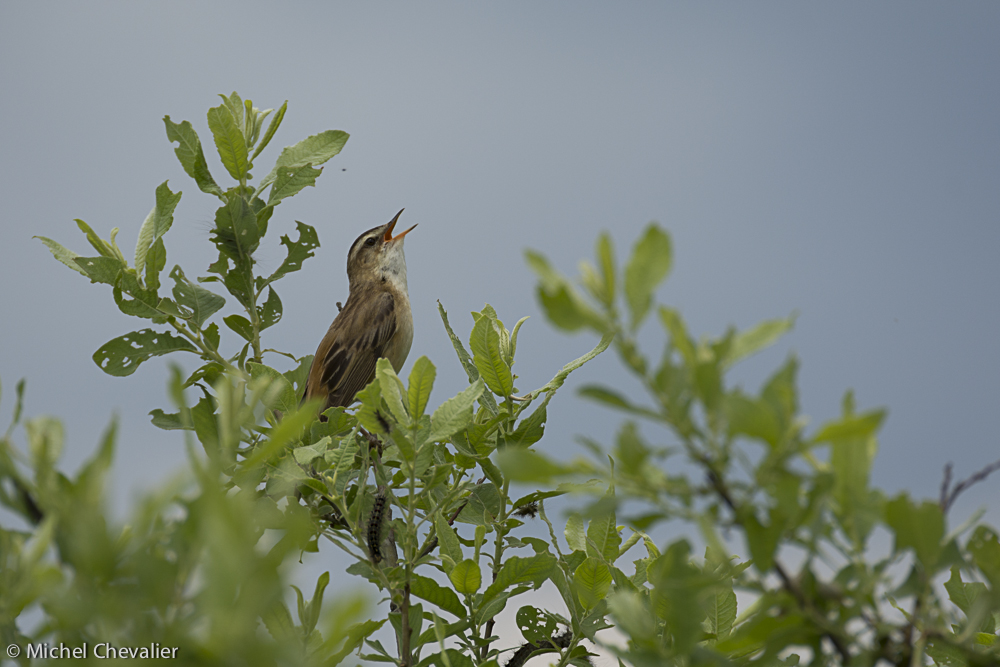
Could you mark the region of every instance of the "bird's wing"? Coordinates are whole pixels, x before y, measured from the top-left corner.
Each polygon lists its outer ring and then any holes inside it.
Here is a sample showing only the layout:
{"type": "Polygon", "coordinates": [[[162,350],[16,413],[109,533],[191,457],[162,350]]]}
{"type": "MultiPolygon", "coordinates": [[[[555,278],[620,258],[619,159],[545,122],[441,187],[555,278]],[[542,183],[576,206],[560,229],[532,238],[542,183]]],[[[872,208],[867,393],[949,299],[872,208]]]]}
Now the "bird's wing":
{"type": "Polygon", "coordinates": [[[307,382],[306,397],[321,397],[325,395],[328,399],[327,407],[348,405],[353,402],[356,393],[369,383],[374,375],[377,361],[384,353],[385,346],[395,333],[397,326],[394,296],[388,292],[382,292],[373,298],[361,299],[348,303],[333,324],[316,355],[307,382]]]}

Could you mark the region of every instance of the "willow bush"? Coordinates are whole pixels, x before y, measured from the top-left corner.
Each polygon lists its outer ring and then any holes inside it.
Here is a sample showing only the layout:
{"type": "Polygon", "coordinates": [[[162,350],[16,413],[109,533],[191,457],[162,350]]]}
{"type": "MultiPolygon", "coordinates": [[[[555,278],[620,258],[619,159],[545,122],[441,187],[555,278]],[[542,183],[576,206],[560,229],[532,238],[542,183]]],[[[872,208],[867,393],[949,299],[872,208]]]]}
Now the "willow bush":
{"type": "Polygon", "coordinates": [[[210,239],[219,253],[204,275],[175,266],[166,274],[166,240],[181,193],[160,184],[152,211],[139,228],[134,258],[125,258],[113,229],[106,241],[80,220],[76,221],[97,255],[82,257],[52,239],[40,238],[60,263],[109,288],[120,311],[149,322],[100,346],[93,359],[106,374],[128,376],[152,356],[185,353],[199,362],[193,373],[171,365],[167,406],[151,410],[152,424],[177,433],[189,453],[187,473],[149,492],[124,525],[108,518],[103,498],[117,435],[112,421],[92,459],[73,477],[58,470],[63,427],[51,416],[22,420],[23,382],[18,384],[13,422],[0,443],[0,500],[13,518],[0,527],[0,632],[10,658],[29,665],[77,649],[87,661],[117,656],[172,657],[187,664],[287,665],[383,662],[408,666],[520,665],[540,653],[558,665],[588,665],[599,646],[628,665],[851,664],[996,665],[1000,575],[1000,544],[995,531],[973,520],[949,529],[948,507],[967,482],[944,490],[940,502],[885,496],[869,480],[882,410],[859,411],[848,393],[841,418],[808,433],[797,407],[797,359],[789,358],[755,394],[728,384],[727,373],[735,363],[772,343],[793,325],[790,318],[695,341],[676,310],[654,303],[655,290],[670,272],[672,251],[669,234],[653,223],[638,240],[621,272],[609,236],[598,239],[596,264],[585,263],[576,283],[556,271],[540,253],[528,252],[528,264],[539,274],[538,297],[548,318],[561,330],[594,332],[600,339],[590,352],[564,366],[544,386],[525,392],[513,370],[522,319],[509,329],[490,305],[473,314],[469,335],[456,334],[442,305],[438,310],[469,387],[431,408],[436,366],[424,356],[414,360],[405,383],[384,359],[354,406],[317,413],[318,405],[300,402],[311,359],[266,347],[267,330],[283,316],[278,282],[312,256],[320,241],[313,226],[272,219],[278,204],[312,184],[349,138],[343,131],[324,131],[283,149],[268,174],[254,185],[254,163],[274,137],[288,106],[262,112],[234,92],[207,113],[208,129],[233,186],[223,189],[210,172],[194,125],[163,119],[181,165],[201,191],[220,200],[210,239]],[[600,385],[586,385],[581,394],[629,415],[611,447],[584,439],[596,460],[561,463],[545,453],[546,408],[569,374],[611,346],[648,393],[639,399],[600,385]],[[383,617],[371,618],[364,597],[326,596],[331,573],[321,575],[310,592],[288,585],[302,554],[336,547],[353,557],[347,571],[387,601],[383,617]],[[255,254],[272,226],[283,229],[284,262],[270,275],[258,274],[255,254]],[[690,538],[660,545],[645,531],[662,520],[686,521],[707,549],[696,554],[690,538]],[[634,338],[651,314],[660,321],[667,341],[654,361],[634,338]],[[518,603],[515,598],[550,582],[559,594],[551,609],[518,603]],[[524,641],[503,642],[494,631],[498,614],[512,615],[524,641]],[[575,511],[562,518],[546,513],[546,500],[569,492],[575,511]],[[880,554],[871,539],[877,528],[891,534],[891,548],[880,554]],[[237,334],[238,347],[223,350],[222,326],[237,334]],[[619,517],[624,503],[647,508],[639,516],[619,517]],[[748,592],[752,605],[737,609],[737,590],[748,592]],[[626,642],[604,643],[614,626],[626,642]],[[650,429],[670,446],[648,442],[650,429]],[[545,539],[525,524],[540,521],[545,539]]]}

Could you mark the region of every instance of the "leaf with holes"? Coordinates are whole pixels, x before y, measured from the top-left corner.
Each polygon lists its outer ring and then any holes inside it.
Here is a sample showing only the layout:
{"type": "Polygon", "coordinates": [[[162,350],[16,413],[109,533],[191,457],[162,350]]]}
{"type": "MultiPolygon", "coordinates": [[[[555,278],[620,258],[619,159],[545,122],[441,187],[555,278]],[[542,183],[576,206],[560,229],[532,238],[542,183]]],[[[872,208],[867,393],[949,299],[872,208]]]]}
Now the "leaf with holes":
{"type": "Polygon", "coordinates": [[[196,348],[188,341],[166,332],[159,332],[148,329],[144,329],[112,339],[96,351],[93,356],[94,361],[104,372],[114,376],[127,376],[133,373],[141,363],[154,356],[158,356],[179,350],[197,352],[196,348]]]}

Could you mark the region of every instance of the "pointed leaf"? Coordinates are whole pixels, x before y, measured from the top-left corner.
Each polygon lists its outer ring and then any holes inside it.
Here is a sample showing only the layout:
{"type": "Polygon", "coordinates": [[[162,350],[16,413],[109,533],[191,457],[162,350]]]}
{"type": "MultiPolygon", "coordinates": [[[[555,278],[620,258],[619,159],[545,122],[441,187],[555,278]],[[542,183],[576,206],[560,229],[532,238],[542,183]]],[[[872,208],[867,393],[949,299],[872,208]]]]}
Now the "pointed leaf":
{"type": "Polygon", "coordinates": [[[87,277],[88,273],[82,269],[76,261],[79,255],[51,239],[40,236],[33,236],[42,241],[56,259],[65,265],[87,277]]]}
{"type": "Polygon", "coordinates": [[[177,303],[189,309],[191,313],[190,319],[196,328],[201,329],[205,321],[225,305],[225,299],[221,296],[214,293],[196,284],[190,282],[183,273],[179,265],[175,265],[169,276],[176,282],[172,292],[177,303]]]}
{"type": "Polygon", "coordinates": [[[409,414],[416,420],[423,416],[433,387],[436,375],[436,370],[432,362],[425,356],[421,356],[413,365],[409,378],[408,384],[407,399],[409,414]]]}
{"type": "MultiPolygon", "coordinates": [[[[470,383],[473,383],[480,379],[480,374],[470,355],[465,349],[461,341],[454,332],[448,320],[447,313],[444,309],[442,304],[438,300],[438,310],[450,339],[462,365],[466,372],[470,383]]],[[[484,392],[480,398],[481,402],[490,412],[494,416],[498,415],[499,411],[498,407],[492,393],[484,392]]]]}
{"type": "Polygon", "coordinates": [[[465,618],[466,610],[453,590],[440,586],[435,580],[416,574],[411,575],[410,589],[412,594],[433,604],[459,618],[465,618]]]}
{"type": "Polygon", "coordinates": [[[289,273],[300,270],[304,260],[314,256],[313,250],[320,246],[315,228],[296,220],[296,226],[298,233],[298,237],[294,242],[286,235],[281,236],[280,243],[287,247],[287,254],[285,259],[275,272],[265,280],[265,284],[275,281],[289,273]]]}
{"type": "Polygon", "coordinates": [[[233,113],[226,104],[208,110],[208,126],[212,133],[218,153],[223,164],[234,180],[242,181],[248,172],[249,158],[245,138],[233,113]]]}
{"type": "Polygon", "coordinates": [[[93,358],[96,364],[109,375],[118,376],[126,376],[132,374],[141,363],[154,356],[158,356],[179,350],[197,352],[196,348],[188,341],[166,332],[158,332],[148,329],[144,329],[115,338],[105,344],[94,353],[93,358]]]}
{"type": "Polygon", "coordinates": [[[472,408],[475,402],[484,391],[484,384],[480,378],[456,396],[444,402],[433,414],[431,418],[431,432],[428,436],[428,441],[444,441],[458,431],[466,428],[472,419],[472,408]]]}
{"type": "Polygon", "coordinates": [[[486,384],[494,393],[506,397],[513,393],[513,379],[510,367],[504,359],[501,349],[501,340],[496,322],[490,318],[484,316],[477,321],[471,334],[470,347],[473,353],[473,361],[486,384]]]}
{"type": "Polygon", "coordinates": [[[469,559],[465,559],[455,565],[454,569],[449,574],[449,578],[455,589],[459,593],[463,595],[471,595],[476,593],[480,588],[482,581],[481,571],[479,565],[474,561],[469,559]]]}
{"type": "Polygon", "coordinates": [[[631,313],[631,330],[637,329],[647,314],[652,301],[652,295],[658,285],[669,273],[672,263],[672,248],[670,238],[656,223],[651,223],[634,246],[632,256],[625,270],[624,288],[627,304],[631,313]]]}
{"type": "Polygon", "coordinates": [[[309,165],[316,167],[323,164],[341,151],[349,137],[348,133],[337,130],[329,130],[309,137],[292,146],[284,148],[279,156],[273,169],[261,182],[259,190],[274,182],[280,168],[295,168],[309,165]]]}
{"type": "Polygon", "coordinates": [[[168,186],[168,181],[164,181],[161,185],[156,188],[155,197],[155,204],[145,220],[139,232],[135,254],[135,269],[141,275],[145,267],[147,254],[153,244],[163,236],[173,223],[173,213],[181,197],[181,192],[173,193],[168,186]]]}
{"type": "Polygon", "coordinates": [[[287,110],[287,99],[272,118],[266,131],[263,138],[258,145],[251,158],[251,161],[259,155],[269,143],[273,137],[281,123],[287,110]]]}
{"type": "Polygon", "coordinates": [[[179,124],[173,123],[168,115],[164,119],[168,141],[179,143],[175,152],[185,172],[195,180],[200,190],[223,198],[223,191],[216,183],[210,174],[199,137],[189,121],[183,121],[179,124]]]}

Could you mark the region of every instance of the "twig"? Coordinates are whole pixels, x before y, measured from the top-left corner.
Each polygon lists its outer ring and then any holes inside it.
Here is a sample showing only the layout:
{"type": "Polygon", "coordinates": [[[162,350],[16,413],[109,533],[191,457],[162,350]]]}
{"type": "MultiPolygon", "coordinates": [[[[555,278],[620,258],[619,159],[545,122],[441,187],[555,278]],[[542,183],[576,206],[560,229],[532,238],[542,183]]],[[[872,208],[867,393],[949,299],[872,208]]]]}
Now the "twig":
{"type": "Polygon", "coordinates": [[[976,483],[983,481],[991,474],[1000,469],[1000,459],[984,467],[966,479],[958,483],[949,492],[952,474],[952,464],[948,463],[945,467],[943,480],[941,489],[940,504],[943,513],[947,514],[959,495],[976,483]]]}
{"type": "MultiPolygon", "coordinates": [[[[417,562],[436,548],[439,542],[437,535],[428,542],[428,543],[420,552],[416,560],[417,562]]],[[[468,502],[468,497],[457,509],[456,509],[448,520],[448,524],[449,526],[453,525],[455,521],[461,512],[466,506],[468,502]]]]}
{"type": "MultiPolygon", "coordinates": [[[[780,563],[774,558],[772,567],[782,581],[783,588],[794,597],[799,607],[810,612],[815,612],[813,606],[803,594],[800,588],[796,585],[780,563]]],[[[738,521],[739,517],[739,512],[735,502],[721,478],[704,458],[699,457],[700,462],[707,467],[707,475],[713,488],[733,513],[738,521]]],[[[849,662],[851,657],[847,648],[836,634],[829,629],[823,628],[823,633],[831,642],[844,661],[849,662]]]]}

